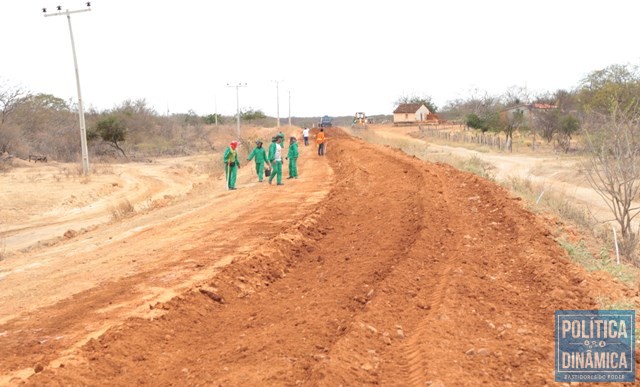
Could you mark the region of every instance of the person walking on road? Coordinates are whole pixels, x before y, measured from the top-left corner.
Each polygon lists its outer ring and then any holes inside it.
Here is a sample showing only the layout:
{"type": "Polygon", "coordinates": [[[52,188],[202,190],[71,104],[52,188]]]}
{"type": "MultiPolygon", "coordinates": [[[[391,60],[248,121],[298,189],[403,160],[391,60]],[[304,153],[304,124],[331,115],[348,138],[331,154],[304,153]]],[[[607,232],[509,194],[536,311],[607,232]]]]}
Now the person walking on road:
{"type": "Polygon", "coordinates": [[[307,146],[309,145],[308,138],[309,140],[309,128],[307,127],[305,127],[303,131],[303,133],[304,145],[307,146]]]}
{"type": "Polygon", "coordinates": [[[250,161],[255,158],[256,172],[258,176],[259,182],[263,181],[264,168],[265,164],[269,164],[269,163],[265,149],[261,146],[263,145],[262,141],[256,141],[256,147],[252,151],[249,156],[247,160],[250,161]]]}
{"type": "Polygon", "coordinates": [[[238,142],[233,140],[226,149],[224,153],[223,160],[225,164],[225,174],[227,185],[228,190],[236,190],[235,186],[238,168],[240,168],[239,158],[238,157],[237,150],[238,142]]]}
{"type": "Polygon", "coordinates": [[[297,163],[297,159],[299,155],[298,148],[297,139],[294,137],[290,137],[290,144],[287,157],[289,161],[289,175],[288,180],[293,178],[298,179],[297,163]]]}
{"type": "Polygon", "coordinates": [[[316,141],[318,145],[318,153],[319,157],[324,155],[325,141],[325,136],[323,128],[321,128],[319,133],[317,134],[316,141]]]}
{"type": "Polygon", "coordinates": [[[282,148],[280,144],[281,142],[281,137],[275,137],[276,142],[271,145],[269,153],[269,160],[272,167],[272,172],[269,178],[269,184],[272,184],[273,177],[277,177],[277,185],[283,185],[282,180],[282,148]],[[271,147],[275,147],[273,153],[271,151],[271,147]]]}

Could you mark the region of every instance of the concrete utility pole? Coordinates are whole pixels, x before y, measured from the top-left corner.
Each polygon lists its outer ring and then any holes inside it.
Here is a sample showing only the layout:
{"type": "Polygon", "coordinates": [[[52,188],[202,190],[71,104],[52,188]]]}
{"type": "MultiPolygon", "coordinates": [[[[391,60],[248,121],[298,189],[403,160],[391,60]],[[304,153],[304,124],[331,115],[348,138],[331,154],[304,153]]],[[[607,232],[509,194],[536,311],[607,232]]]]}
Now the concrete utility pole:
{"type": "Polygon", "coordinates": [[[277,100],[276,98],[277,104],[277,124],[276,126],[278,130],[280,128],[280,124],[279,105],[279,83],[285,81],[279,80],[275,80],[272,82],[275,82],[276,86],[276,94],[277,100]]]}
{"type": "Polygon", "coordinates": [[[239,98],[239,88],[242,87],[247,87],[247,83],[238,83],[234,85],[228,84],[225,86],[230,87],[234,87],[236,88],[236,92],[237,112],[237,137],[239,141],[240,139],[240,119],[239,98]]]}
{"type": "Polygon", "coordinates": [[[67,17],[71,42],[77,88],[79,120],[81,139],[82,161],[83,174],[85,175],[89,174],[89,162],[87,142],[85,120],[81,90],[79,72],[73,34],[70,15],[74,13],[87,12],[91,10],[91,2],[86,2],[87,8],[73,11],[68,10],[62,11],[62,6],[57,6],[57,13],[48,14],[46,8],[42,8],[45,17],[66,15],[67,17]]]}

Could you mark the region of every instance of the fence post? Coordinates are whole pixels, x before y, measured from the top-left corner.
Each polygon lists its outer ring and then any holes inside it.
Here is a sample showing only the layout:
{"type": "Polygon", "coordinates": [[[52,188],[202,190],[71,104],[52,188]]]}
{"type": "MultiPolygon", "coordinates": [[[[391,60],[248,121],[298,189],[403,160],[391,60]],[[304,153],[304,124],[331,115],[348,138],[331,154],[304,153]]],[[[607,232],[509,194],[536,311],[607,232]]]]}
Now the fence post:
{"type": "Polygon", "coordinates": [[[618,246],[617,235],[616,231],[615,226],[612,225],[612,227],[614,238],[615,247],[616,255],[616,262],[618,266],[620,263],[620,259],[618,246]]]}

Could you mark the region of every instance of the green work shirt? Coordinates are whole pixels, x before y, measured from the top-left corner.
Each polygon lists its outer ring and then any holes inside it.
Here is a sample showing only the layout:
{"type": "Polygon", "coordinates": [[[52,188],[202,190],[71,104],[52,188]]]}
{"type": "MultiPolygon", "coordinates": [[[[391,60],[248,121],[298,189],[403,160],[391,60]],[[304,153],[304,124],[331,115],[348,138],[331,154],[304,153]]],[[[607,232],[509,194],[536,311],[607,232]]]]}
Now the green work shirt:
{"type": "Polygon", "coordinates": [[[276,149],[276,142],[272,142],[270,145],[268,155],[269,161],[273,161],[275,159],[276,149]]]}
{"type": "Polygon", "coordinates": [[[237,155],[237,151],[232,149],[229,147],[227,147],[224,154],[224,158],[223,159],[225,163],[234,162],[239,166],[240,164],[237,155]]]}
{"type": "Polygon", "coordinates": [[[297,142],[295,142],[291,144],[288,151],[287,157],[293,159],[297,159],[299,154],[298,150],[298,146],[297,142]]]}
{"type": "Polygon", "coordinates": [[[255,162],[258,163],[262,163],[266,161],[267,161],[267,155],[265,149],[261,147],[262,148],[257,147],[253,149],[248,158],[249,161],[253,159],[255,156],[255,162]]]}

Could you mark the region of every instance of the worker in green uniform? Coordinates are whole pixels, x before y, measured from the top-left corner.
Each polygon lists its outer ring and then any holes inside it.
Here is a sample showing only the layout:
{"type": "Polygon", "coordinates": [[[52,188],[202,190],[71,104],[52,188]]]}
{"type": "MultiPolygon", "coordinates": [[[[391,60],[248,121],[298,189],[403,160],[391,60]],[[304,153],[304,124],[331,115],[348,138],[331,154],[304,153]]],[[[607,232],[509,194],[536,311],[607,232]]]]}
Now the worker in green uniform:
{"type": "Polygon", "coordinates": [[[224,153],[223,160],[225,164],[225,173],[227,184],[227,188],[230,190],[235,190],[235,184],[237,175],[237,171],[240,166],[237,150],[236,150],[238,143],[237,141],[232,141],[226,149],[224,153]]]}
{"type": "Polygon", "coordinates": [[[296,137],[290,137],[290,144],[287,157],[289,161],[289,175],[288,180],[293,178],[298,179],[297,163],[297,159],[299,155],[297,141],[296,137]]]}
{"type": "Polygon", "coordinates": [[[272,141],[270,144],[268,152],[268,160],[271,164],[273,162],[276,149],[276,141],[278,137],[272,137],[272,141]]]}
{"type": "Polygon", "coordinates": [[[280,144],[284,150],[286,144],[285,143],[285,136],[283,132],[281,130],[278,135],[281,139],[281,143],[280,144]]]}
{"type": "Polygon", "coordinates": [[[275,150],[272,153],[270,147],[269,160],[272,168],[272,172],[269,178],[269,184],[271,184],[274,177],[277,177],[277,185],[283,185],[282,180],[282,155],[281,138],[277,135],[275,144],[271,143],[275,150]]]}
{"type": "Polygon", "coordinates": [[[264,144],[260,140],[256,141],[256,147],[252,151],[249,156],[247,160],[250,161],[255,158],[256,172],[258,176],[259,182],[263,182],[264,169],[265,163],[269,163],[265,149],[261,146],[264,144]]]}

